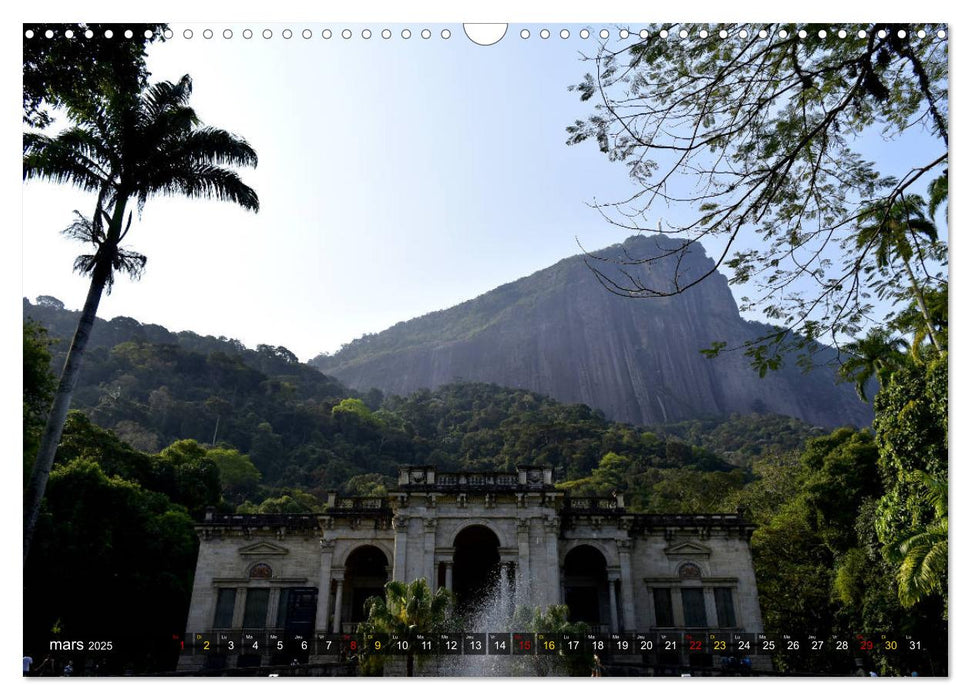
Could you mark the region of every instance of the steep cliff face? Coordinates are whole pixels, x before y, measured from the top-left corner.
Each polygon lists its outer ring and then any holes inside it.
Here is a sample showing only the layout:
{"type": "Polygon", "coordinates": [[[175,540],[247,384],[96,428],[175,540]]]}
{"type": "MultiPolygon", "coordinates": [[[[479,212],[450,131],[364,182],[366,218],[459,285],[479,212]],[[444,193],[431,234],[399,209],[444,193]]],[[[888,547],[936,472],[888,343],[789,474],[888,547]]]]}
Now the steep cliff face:
{"type": "MultiPolygon", "coordinates": [[[[311,363],[355,389],[377,388],[402,395],[423,387],[432,388],[457,379],[488,382],[540,392],[564,402],[581,402],[602,410],[608,418],[640,424],[652,424],[734,412],[766,411],[792,416],[819,426],[865,425],[873,418],[869,407],[860,402],[850,385],[836,385],[833,369],[819,368],[805,375],[791,360],[783,369],[760,379],[741,353],[728,353],[711,360],[698,352],[718,339],[732,346],[764,333],[765,327],[742,320],[725,278],[717,273],[682,295],[659,299],[628,299],[610,293],[597,280],[579,255],[452,308],[398,324],[388,330],[355,341],[333,356],[320,356],[311,363]]],[[[637,271],[641,279],[657,288],[669,288],[676,261],[673,257],[637,271]]],[[[673,245],[666,237],[633,237],[623,244],[633,257],[642,257],[673,245]]],[[[681,272],[689,279],[693,268],[705,264],[704,250],[697,244],[681,262],[681,272]]],[[[599,252],[600,256],[617,257],[620,247],[599,252]]]]}

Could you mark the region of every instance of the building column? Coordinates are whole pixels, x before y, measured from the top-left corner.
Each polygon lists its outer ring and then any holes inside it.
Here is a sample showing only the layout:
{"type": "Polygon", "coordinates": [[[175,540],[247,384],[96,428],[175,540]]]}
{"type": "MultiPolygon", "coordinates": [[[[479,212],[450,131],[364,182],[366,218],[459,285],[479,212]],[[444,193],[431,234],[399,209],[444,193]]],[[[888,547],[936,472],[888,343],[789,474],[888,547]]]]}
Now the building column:
{"type": "Polygon", "coordinates": [[[242,628],[245,606],[245,601],[247,589],[246,587],[237,587],[236,595],[234,604],[234,608],[232,626],[233,629],[238,629],[242,628]]]}
{"type": "Polygon", "coordinates": [[[704,586],[703,591],[707,625],[710,628],[718,628],[718,623],[717,610],[715,602],[713,586],[704,586]]]}
{"type": "Polygon", "coordinates": [[[647,584],[647,594],[645,598],[646,602],[646,613],[647,625],[645,629],[651,629],[657,626],[657,618],[655,610],[655,590],[653,586],[647,584]]]}
{"type": "Polygon", "coordinates": [[[282,589],[278,587],[272,587],[270,590],[270,594],[268,604],[266,628],[276,628],[276,623],[278,618],[279,604],[282,589]]]}
{"type": "Polygon", "coordinates": [[[449,591],[453,591],[453,561],[445,561],[445,588],[449,591]]]}
{"type": "Polygon", "coordinates": [[[330,598],[332,574],[331,569],[335,542],[331,540],[320,540],[320,564],[317,607],[315,625],[315,629],[325,633],[330,627],[330,598]]]}
{"type": "Polygon", "coordinates": [[[548,516],[545,522],[546,546],[546,552],[548,572],[547,574],[549,583],[547,587],[549,591],[548,595],[552,598],[547,604],[565,604],[565,585],[555,586],[555,582],[562,574],[560,567],[558,552],[558,546],[560,519],[556,516],[548,516]]]}
{"type": "Polygon", "coordinates": [[[608,580],[608,587],[610,607],[611,632],[619,632],[618,614],[616,590],[616,586],[618,579],[614,577],[610,577],[608,580]]]}
{"type": "Polygon", "coordinates": [[[633,586],[631,564],[631,557],[632,543],[628,540],[617,542],[619,554],[621,574],[621,602],[623,617],[623,627],[625,632],[632,632],[636,630],[635,620],[633,586]]]}
{"type": "Polygon", "coordinates": [[[344,583],[343,572],[342,572],[336,576],[335,612],[334,612],[333,633],[337,634],[341,633],[342,602],[343,588],[344,583]]]}
{"type": "Polygon", "coordinates": [[[394,558],[392,574],[393,580],[406,582],[406,560],[407,538],[408,518],[401,516],[395,516],[392,520],[392,524],[395,532],[394,539],[394,558]]]}
{"type": "Polygon", "coordinates": [[[526,519],[520,519],[517,524],[518,544],[518,560],[516,584],[517,591],[521,591],[529,596],[531,570],[530,565],[529,536],[530,528],[530,521],[526,519]]]}
{"type": "Polygon", "coordinates": [[[685,621],[683,605],[683,600],[680,586],[671,586],[671,594],[673,621],[676,627],[685,627],[685,621]]]}
{"type": "Polygon", "coordinates": [[[437,518],[425,518],[423,521],[424,530],[425,556],[425,564],[424,568],[427,581],[430,590],[434,592],[437,585],[437,569],[435,559],[435,543],[437,524],[437,518]]]}

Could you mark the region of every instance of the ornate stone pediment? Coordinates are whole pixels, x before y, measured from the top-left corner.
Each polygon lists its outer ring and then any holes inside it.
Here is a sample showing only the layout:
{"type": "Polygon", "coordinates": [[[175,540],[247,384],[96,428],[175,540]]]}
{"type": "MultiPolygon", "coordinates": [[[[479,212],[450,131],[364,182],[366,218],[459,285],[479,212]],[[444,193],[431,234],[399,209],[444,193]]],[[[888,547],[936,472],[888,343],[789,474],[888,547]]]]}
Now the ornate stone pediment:
{"type": "Polygon", "coordinates": [[[258,542],[253,544],[247,545],[239,548],[237,553],[243,556],[280,556],[289,554],[289,549],[269,542],[258,542]]]}
{"type": "Polygon", "coordinates": [[[695,559],[707,559],[711,553],[711,549],[695,542],[686,541],[668,546],[664,550],[665,556],[678,558],[683,557],[695,559]]]}

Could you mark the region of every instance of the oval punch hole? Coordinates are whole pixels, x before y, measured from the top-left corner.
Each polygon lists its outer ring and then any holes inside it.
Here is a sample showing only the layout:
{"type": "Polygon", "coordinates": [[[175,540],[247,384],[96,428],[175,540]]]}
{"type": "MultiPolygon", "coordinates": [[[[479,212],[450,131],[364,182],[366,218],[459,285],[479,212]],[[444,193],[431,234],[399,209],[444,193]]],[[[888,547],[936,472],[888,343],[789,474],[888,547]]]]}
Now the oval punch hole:
{"type": "MultiPolygon", "coordinates": [[[[463,28],[468,38],[475,43],[481,46],[489,46],[498,43],[505,35],[508,28],[508,24],[463,24],[463,28]]],[[[544,30],[548,36],[548,31],[544,30]]],[[[443,38],[447,38],[443,33],[443,38]]]]}

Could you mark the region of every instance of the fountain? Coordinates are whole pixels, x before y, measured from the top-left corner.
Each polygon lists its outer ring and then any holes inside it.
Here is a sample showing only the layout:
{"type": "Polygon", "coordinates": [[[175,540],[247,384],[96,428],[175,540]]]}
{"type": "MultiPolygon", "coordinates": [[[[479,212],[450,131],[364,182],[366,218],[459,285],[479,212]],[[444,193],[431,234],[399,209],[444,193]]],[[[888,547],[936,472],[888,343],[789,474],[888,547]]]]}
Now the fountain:
{"type": "MultiPolygon", "coordinates": [[[[482,594],[466,613],[462,631],[495,634],[549,632],[544,629],[535,629],[535,620],[541,618],[539,609],[533,608],[524,586],[517,588],[511,565],[498,568],[486,585],[482,594]]],[[[537,655],[535,649],[529,654],[466,654],[450,656],[439,656],[436,663],[429,663],[422,674],[450,677],[491,677],[568,675],[568,665],[562,657],[549,655],[537,655]]]]}

